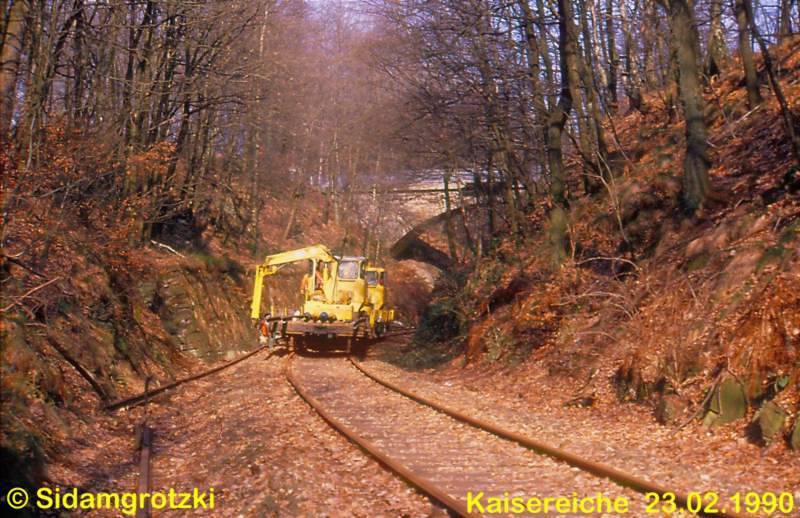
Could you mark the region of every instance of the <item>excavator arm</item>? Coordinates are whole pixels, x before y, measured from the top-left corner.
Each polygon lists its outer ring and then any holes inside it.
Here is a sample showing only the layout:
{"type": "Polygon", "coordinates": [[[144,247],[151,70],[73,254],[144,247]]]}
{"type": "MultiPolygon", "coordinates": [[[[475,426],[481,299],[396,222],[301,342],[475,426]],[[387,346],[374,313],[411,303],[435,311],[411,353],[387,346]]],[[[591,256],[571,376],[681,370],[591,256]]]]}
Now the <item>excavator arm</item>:
{"type": "Polygon", "coordinates": [[[326,263],[338,262],[337,260],[326,246],[321,245],[312,246],[267,256],[261,265],[257,265],[256,269],[251,308],[251,318],[256,319],[260,318],[260,313],[263,283],[264,277],[274,275],[282,267],[286,265],[304,260],[314,260],[326,263]]]}

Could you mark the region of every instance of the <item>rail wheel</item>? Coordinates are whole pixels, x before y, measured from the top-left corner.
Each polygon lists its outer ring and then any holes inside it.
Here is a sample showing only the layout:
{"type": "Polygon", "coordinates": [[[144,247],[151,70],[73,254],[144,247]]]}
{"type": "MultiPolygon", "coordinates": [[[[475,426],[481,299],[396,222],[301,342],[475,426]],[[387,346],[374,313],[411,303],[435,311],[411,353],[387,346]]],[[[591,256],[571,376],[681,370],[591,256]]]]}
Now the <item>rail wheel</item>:
{"type": "Polygon", "coordinates": [[[307,339],[301,336],[296,336],[298,337],[293,337],[293,349],[296,354],[302,354],[308,350],[308,346],[307,339]]]}

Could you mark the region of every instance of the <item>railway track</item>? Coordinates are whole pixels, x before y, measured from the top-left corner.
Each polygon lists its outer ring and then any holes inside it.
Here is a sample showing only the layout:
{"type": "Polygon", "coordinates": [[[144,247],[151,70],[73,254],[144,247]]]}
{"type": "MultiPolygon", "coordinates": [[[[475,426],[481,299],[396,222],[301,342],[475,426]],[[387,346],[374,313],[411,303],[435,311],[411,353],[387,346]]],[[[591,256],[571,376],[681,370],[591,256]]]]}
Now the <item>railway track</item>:
{"type": "MultiPolygon", "coordinates": [[[[138,394],[108,402],[103,405],[103,410],[112,411],[127,407],[128,408],[148,403],[154,397],[160,394],[174,389],[184,384],[199,380],[233,366],[269,348],[265,345],[262,345],[228,362],[201,372],[152,389],[146,390],[138,394]]],[[[380,338],[369,341],[374,342],[388,338],[408,335],[415,332],[415,329],[405,329],[384,334],[380,338]]],[[[272,351],[268,352],[271,356],[272,351]]]]}
{"type": "MultiPolygon", "coordinates": [[[[599,464],[430,400],[408,388],[383,379],[351,358],[344,356],[310,356],[290,355],[286,364],[286,378],[297,393],[329,424],[408,482],[454,513],[464,516],[527,514],[572,516],[592,514],[597,506],[603,515],[643,516],[659,512],[664,507],[646,508],[653,495],[673,494],[677,505],[686,506],[687,496],[607,465],[599,464]],[[567,507],[556,508],[556,499],[567,507]]],[[[148,402],[157,393],[214,373],[253,356],[264,348],[260,348],[229,363],[172,384],[108,405],[108,409],[148,402]]],[[[734,513],[719,511],[714,516],[738,517],[734,513]]],[[[409,330],[387,334],[384,338],[404,335],[409,330]]],[[[142,469],[143,481],[148,478],[149,465],[142,469]]]]}
{"type": "MultiPolygon", "coordinates": [[[[409,482],[453,512],[465,516],[515,512],[513,499],[518,498],[520,502],[533,502],[530,514],[573,515],[587,514],[574,506],[584,505],[584,511],[602,504],[607,515],[628,514],[634,516],[645,516],[645,498],[637,492],[610,479],[539,453],[515,441],[504,438],[473,423],[469,424],[430,405],[423,404],[367,376],[346,358],[322,358],[294,357],[287,366],[287,379],[295,389],[328,423],[409,482]],[[553,501],[559,497],[567,498],[569,509],[558,512],[553,501]],[[598,495],[606,496],[608,504],[585,500],[598,495]],[[625,505],[626,511],[615,509],[615,505],[625,505]]],[[[515,514],[526,514],[517,507],[515,514]]]]}

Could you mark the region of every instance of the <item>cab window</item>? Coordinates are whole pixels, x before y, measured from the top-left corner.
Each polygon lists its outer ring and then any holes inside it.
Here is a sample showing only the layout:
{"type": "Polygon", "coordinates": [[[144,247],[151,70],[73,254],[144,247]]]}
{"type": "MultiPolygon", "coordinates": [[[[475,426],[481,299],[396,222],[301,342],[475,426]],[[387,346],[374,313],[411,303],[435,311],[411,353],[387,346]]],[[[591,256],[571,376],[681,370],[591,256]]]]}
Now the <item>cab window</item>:
{"type": "Polygon", "coordinates": [[[354,280],[358,278],[360,269],[358,262],[354,261],[347,261],[339,264],[338,271],[338,278],[342,280],[354,280]]]}
{"type": "Polygon", "coordinates": [[[366,274],[366,279],[368,286],[374,286],[378,284],[378,272],[374,271],[367,271],[366,274]]]}

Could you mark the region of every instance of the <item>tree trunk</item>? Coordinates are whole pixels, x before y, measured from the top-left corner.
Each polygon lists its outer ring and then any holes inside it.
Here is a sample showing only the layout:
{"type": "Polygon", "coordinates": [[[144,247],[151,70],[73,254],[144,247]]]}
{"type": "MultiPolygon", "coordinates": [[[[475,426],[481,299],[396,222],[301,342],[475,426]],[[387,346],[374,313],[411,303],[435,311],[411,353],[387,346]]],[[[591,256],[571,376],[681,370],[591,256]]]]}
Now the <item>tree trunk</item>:
{"type": "MultiPolygon", "coordinates": [[[[446,218],[444,223],[448,246],[449,255],[450,255],[456,263],[458,259],[452,222],[452,216],[446,218]]],[[[450,172],[445,172],[443,180],[444,184],[445,206],[445,212],[449,214],[451,210],[451,201],[449,183],[450,185],[450,172]]]]}
{"type": "Polygon", "coordinates": [[[755,66],[750,36],[748,11],[743,0],[734,0],[734,7],[737,24],[738,34],[738,48],[744,71],[748,100],[748,105],[751,109],[760,104],[763,100],[759,90],[759,82],[755,66]]]}
{"type": "Polygon", "coordinates": [[[23,36],[25,28],[25,21],[31,7],[27,0],[14,0],[9,12],[5,28],[0,55],[0,135],[4,136],[8,130],[14,108],[15,97],[14,93],[17,80],[17,73],[23,42],[23,36]]]}
{"type": "Polygon", "coordinates": [[[722,23],[722,0],[711,0],[710,11],[710,23],[707,55],[704,70],[705,75],[709,77],[720,74],[727,64],[729,53],[723,32],[722,23]]]}
{"type": "Polygon", "coordinates": [[[561,140],[564,126],[571,111],[573,102],[571,81],[577,71],[569,72],[570,63],[574,64],[577,57],[576,38],[572,25],[573,16],[570,0],[558,0],[559,30],[559,43],[561,66],[561,86],[559,99],[551,111],[548,123],[548,163],[550,171],[550,190],[551,206],[549,218],[549,237],[553,261],[558,264],[566,260],[568,240],[566,181],[563,165],[561,140]]]}
{"type": "MultiPolygon", "coordinates": [[[[494,198],[493,194],[494,190],[494,157],[493,153],[489,153],[486,170],[487,172],[487,177],[485,193],[486,205],[488,213],[487,214],[488,234],[490,239],[494,237],[496,226],[496,218],[494,198]]],[[[488,249],[488,246],[483,247],[488,249]]]]}
{"type": "MultiPolygon", "coordinates": [[[[546,26],[544,13],[546,12],[543,0],[537,0],[537,10],[540,16],[538,16],[539,42],[540,47],[539,54],[542,58],[545,68],[545,77],[547,81],[547,84],[554,84],[554,72],[548,44],[548,30],[546,26]]],[[[547,98],[544,99],[549,110],[552,105],[547,98]]]]}
{"type": "Polygon", "coordinates": [[[606,42],[602,42],[602,37],[599,33],[599,28],[601,24],[600,20],[594,0],[586,0],[579,3],[580,12],[579,18],[583,35],[585,61],[592,66],[593,74],[596,74],[600,84],[607,89],[609,81],[609,78],[605,68],[606,64],[610,65],[610,61],[606,42]],[[591,27],[587,20],[587,15],[591,15],[591,27]]]}
{"type": "Polygon", "coordinates": [[[601,183],[598,175],[603,177],[608,181],[611,173],[607,157],[608,153],[608,147],[603,126],[603,117],[600,107],[599,92],[589,65],[581,61],[580,66],[588,103],[587,107],[591,113],[590,125],[593,131],[596,142],[596,153],[587,157],[593,170],[592,172],[594,176],[586,179],[584,186],[587,194],[592,194],[599,191],[601,187],[601,183]]]}
{"type": "MultiPolygon", "coordinates": [[[[302,194],[303,194],[302,186],[299,185],[294,188],[291,201],[291,208],[289,217],[282,236],[282,242],[287,242],[291,235],[298,209],[301,203],[302,194]]],[[[366,240],[368,243],[368,236],[366,240]]]]}
{"type": "MultiPolygon", "coordinates": [[[[630,109],[644,112],[645,108],[641,91],[641,79],[639,71],[639,64],[637,56],[638,52],[634,45],[633,36],[631,31],[627,13],[627,7],[623,1],[620,7],[621,28],[622,32],[625,36],[625,72],[624,83],[630,109]]],[[[638,1],[634,8],[638,7],[638,1]]]]}
{"type": "Polygon", "coordinates": [[[68,111],[73,120],[82,119],[86,111],[83,101],[84,93],[84,87],[86,83],[84,76],[85,63],[88,59],[84,52],[85,29],[84,4],[83,0],[75,0],[75,15],[73,48],[74,62],[73,73],[74,77],[73,82],[73,90],[71,93],[71,99],[72,109],[68,111]]]}
{"type": "MultiPolygon", "coordinates": [[[[586,111],[589,107],[584,105],[580,89],[580,80],[582,59],[578,50],[578,29],[571,17],[566,23],[565,31],[569,33],[571,51],[562,56],[561,64],[566,68],[562,72],[562,87],[564,72],[567,76],[567,86],[570,90],[570,105],[574,110],[578,128],[578,143],[580,154],[584,158],[582,176],[584,189],[587,194],[599,191],[599,182],[595,179],[596,171],[592,158],[593,154],[593,144],[590,136],[592,132],[586,111]]],[[[568,5],[568,9],[572,14],[572,6],[568,5]]],[[[582,16],[585,20],[585,12],[582,16]]]]}
{"type": "Polygon", "coordinates": [[[697,34],[691,7],[686,0],[662,0],[668,12],[679,80],[679,94],[683,107],[685,120],[686,150],[683,181],[682,200],[687,208],[694,211],[701,207],[710,189],[708,172],[709,162],[707,155],[707,128],[703,118],[704,104],[699,76],[697,34]]]}
{"type": "MultiPolygon", "coordinates": [[[[459,189],[460,216],[461,227],[464,237],[465,244],[468,250],[472,253],[473,257],[477,257],[478,253],[477,246],[474,241],[467,220],[467,212],[465,208],[467,204],[463,189],[459,189]]],[[[476,203],[477,201],[477,195],[476,197],[476,203]]]]}
{"type": "MultiPolygon", "coordinates": [[[[534,17],[529,4],[528,0],[518,0],[523,13],[523,25],[526,43],[526,58],[528,70],[528,76],[531,92],[531,101],[535,109],[537,122],[540,124],[543,130],[542,134],[543,142],[547,142],[547,128],[548,106],[541,86],[540,73],[540,45],[537,37],[534,17]]],[[[538,141],[536,143],[538,150],[538,141]]]]}
{"type": "Polygon", "coordinates": [[[665,84],[659,80],[658,67],[658,55],[664,54],[663,43],[664,39],[659,31],[661,28],[661,19],[655,12],[655,3],[649,0],[645,0],[644,7],[644,22],[642,26],[644,54],[643,58],[644,70],[644,79],[647,90],[651,90],[662,86],[665,84]]]}
{"type": "Polygon", "coordinates": [[[674,122],[678,116],[678,107],[677,107],[679,92],[679,72],[677,50],[675,39],[670,28],[670,37],[667,45],[669,50],[668,61],[666,68],[666,75],[663,79],[665,95],[665,106],[669,121],[674,122]]]}
{"type": "Polygon", "coordinates": [[[793,33],[791,18],[794,0],[781,0],[779,17],[778,40],[779,44],[787,37],[793,33]]]}
{"type": "Polygon", "coordinates": [[[332,150],[334,157],[333,166],[329,168],[330,179],[329,182],[329,188],[333,217],[333,221],[337,226],[340,222],[340,203],[338,193],[339,174],[341,165],[340,162],[340,154],[338,138],[338,128],[334,132],[332,150]]]}
{"type": "MultiPolygon", "coordinates": [[[[477,66],[480,73],[485,115],[491,142],[489,153],[506,183],[505,188],[506,212],[511,234],[518,237],[521,217],[511,190],[511,185],[518,175],[512,164],[512,157],[513,149],[508,143],[508,129],[505,123],[508,117],[507,110],[499,96],[500,88],[496,80],[492,65],[501,61],[494,49],[492,42],[486,40],[487,35],[491,33],[493,29],[490,22],[491,14],[488,9],[488,5],[482,3],[480,16],[473,39],[475,46],[475,52],[477,59],[477,66]]],[[[494,190],[490,187],[488,194],[491,200],[494,195],[494,190]]]]}
{"type": "MultiPolygon", "coordinates": [[[[613,19],[613,5],[612,0],[607,0],[606,5],[606,32],[609,60],[608,83],[607,85],[610,97],[609,109],[610,113],[615,113],[618,106],[617,79],[617,72],[619,68],[619,55],[616,47],[615,30],[616,30],[613,19]]],[[[619,7],[624,10],[624,4],[619,7]]]]}

